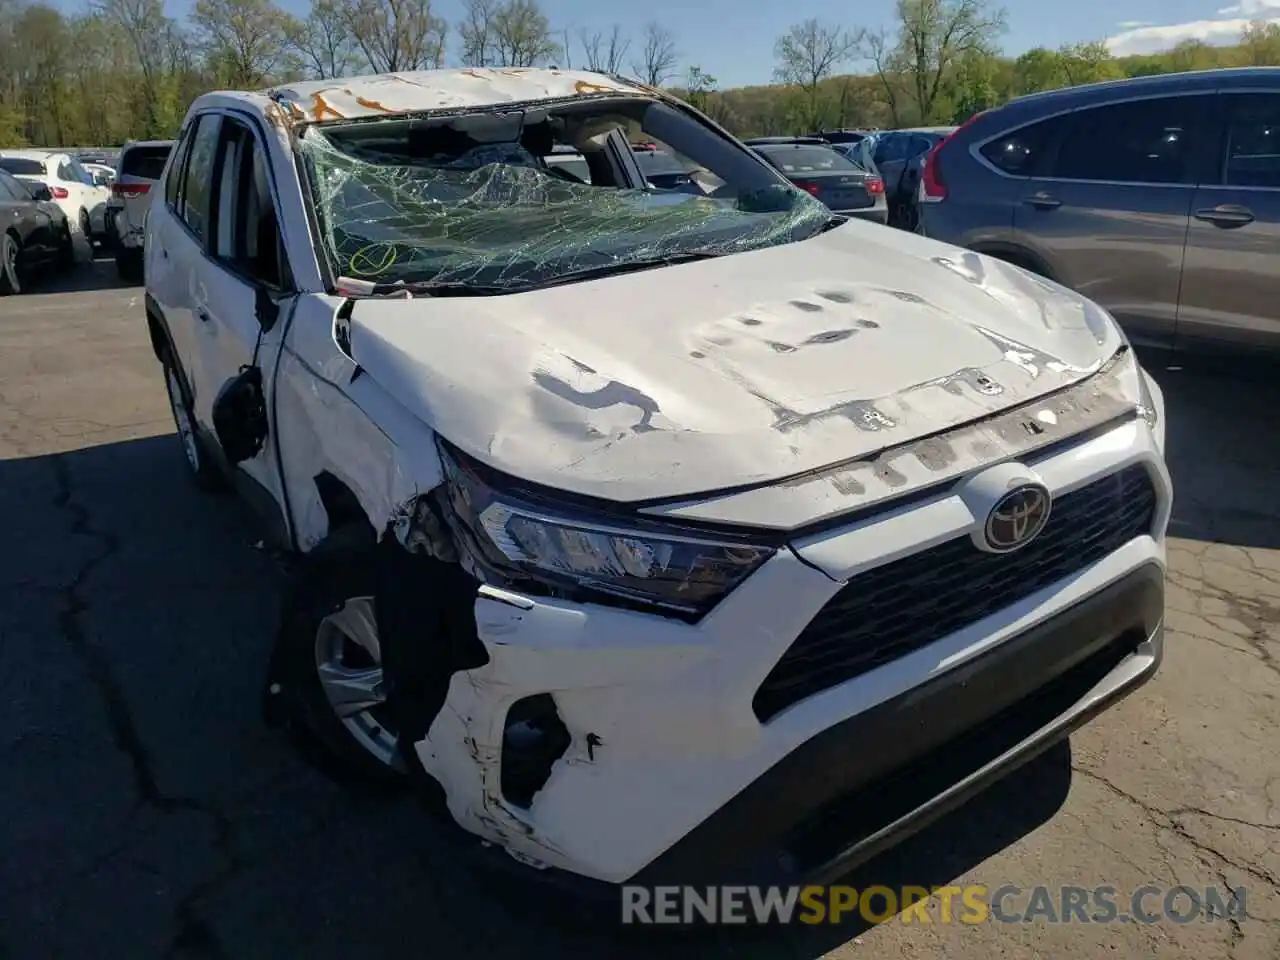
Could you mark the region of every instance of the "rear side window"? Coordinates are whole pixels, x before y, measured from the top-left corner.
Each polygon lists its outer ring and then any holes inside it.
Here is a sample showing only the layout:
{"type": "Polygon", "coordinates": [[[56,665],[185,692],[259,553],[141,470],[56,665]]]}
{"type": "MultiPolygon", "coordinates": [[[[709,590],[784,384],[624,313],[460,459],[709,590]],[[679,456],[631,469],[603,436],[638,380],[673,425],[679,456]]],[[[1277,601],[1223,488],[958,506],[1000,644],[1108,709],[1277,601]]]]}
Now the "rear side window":
{"type": "Polygon", "coordinates": [[[1071,126],[1061,145],[1049,176],[1061,179],[1157,184],[1193,182],[1192,148],[1195,138],[1190,128],[1195,121],[1196,98],[1167,97],[1126,102],[1082,110],[1071,115],[1071,126]]]}
{"type": "Polygon", "coordinates": [[[192,140],[200,119],[198,117],[185,132],[176,148],[178,153],[171,167],[165,185],[165,201],[176,214],[180,213],[179,205],[181,194],[182,179],[186,160],[189,154],[192,140]]]}
{"type": "Polygon", "coordinates": [[[760,152],[775,166],[786,173],[803,173],[833,171],[854,171],[858,168],[846,157],[830,148],[819,146],[801,146],[786,148],[762,148],[760,152]]]}
{"type": "Polygon", "coordinates": [[[22,157],[0,157],[0,168],[11,174],[18,175],[43,176],[48,173],[44,162],[22,157]]]}
{"type": "Polygon", "coordinates": [[[916,136],[911,139],[909,150],[909,156],[912,158],[928,152],[938,142],[940,138],[933,138],[922,136],[916,136]]]}
{"type": "Polygon", "coordinates": [[[124,154],[119,175],[148,179],[154,181],[159,180],[170,152],[170,147],[149,147],[135,147],[124,154]]]}
{"type": "Polygon", "coordinates": [[[1242,94],[1231,97],[1223,178],[1223,184],[1234,186],[1280,188],[1280,94],[1242,94]]]}
{"type": "Polygon", "coordinates": [[[21,191],[16,187],[17,181],[14,180],[7,174],[0,172],[0,201],[21,201],[30,198],[25,196],[25,191],[21,191]]]}
{"type": "Polygon", "coordinates": [[[180,216],[195,235],[202,240],[208,239],[209,231],[209,209],[213,188],[213,170],[217,151],[220,126],[220,117],[211,114],[202,116],[193,138],[189,159],[187,163],[181,197],[180,216]]]}
{"type": "Polygon", "coordinates": [[[1063,128],[1066,117],[1056,117],[1026,126],[1003,135],[985,144],[980,151],[983,157],[998,169],[1011,175],[1020,176],[1029,176],[1034,174],[1038,165],[1051,147],[1058,132],[1063,128]]]}
{"type": "Polygon", "coordinates": [[[880,138],[877,142],[874,158],[877,163],[890,162],[905,158],[906,138],[899,136],[890,135],[880,138]]]}

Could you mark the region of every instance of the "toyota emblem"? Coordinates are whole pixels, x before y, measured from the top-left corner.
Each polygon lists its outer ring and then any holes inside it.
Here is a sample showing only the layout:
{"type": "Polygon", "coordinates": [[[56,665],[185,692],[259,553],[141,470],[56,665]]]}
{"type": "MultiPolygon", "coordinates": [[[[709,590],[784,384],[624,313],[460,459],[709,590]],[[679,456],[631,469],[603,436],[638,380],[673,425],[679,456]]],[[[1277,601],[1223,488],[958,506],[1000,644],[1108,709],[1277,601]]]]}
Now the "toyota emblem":
{"type": "Polygon", "coordinates": [[[988,515],[984,530],[984,536],[988,547],[992,552],[1005,553],[1022,548],[1036,538],[1043,530],[1050,516],[1052,500],[1048,489],[1038,484],[1024,484],[1010,491],[999,499],[988,515]]]}

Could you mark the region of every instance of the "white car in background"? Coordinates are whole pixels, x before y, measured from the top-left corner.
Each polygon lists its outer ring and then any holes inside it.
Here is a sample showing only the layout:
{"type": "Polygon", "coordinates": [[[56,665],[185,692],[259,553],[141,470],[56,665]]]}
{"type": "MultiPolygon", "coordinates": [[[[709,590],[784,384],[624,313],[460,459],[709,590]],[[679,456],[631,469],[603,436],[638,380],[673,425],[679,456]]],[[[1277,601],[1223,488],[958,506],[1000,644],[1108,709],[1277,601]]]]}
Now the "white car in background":
{"type": "Polygon", "coordinates": [[[106,234],[106,205],[110,195],[109,188],[96,184],[93,176],[77,158],[65,153],[37,150],[6,150],[0,153],[0,168],[28,184],[37,184],[47,186],[55,203],[63,210],[73,228],[92,241],[104,238],[106,234]]]}
{"type": "Polygon", "coordinates": [[[105,164],[82,161],[82,165],[92,176],[97,185],[109,187],[115,182],[117,174],[115,169],[105,164]]]}

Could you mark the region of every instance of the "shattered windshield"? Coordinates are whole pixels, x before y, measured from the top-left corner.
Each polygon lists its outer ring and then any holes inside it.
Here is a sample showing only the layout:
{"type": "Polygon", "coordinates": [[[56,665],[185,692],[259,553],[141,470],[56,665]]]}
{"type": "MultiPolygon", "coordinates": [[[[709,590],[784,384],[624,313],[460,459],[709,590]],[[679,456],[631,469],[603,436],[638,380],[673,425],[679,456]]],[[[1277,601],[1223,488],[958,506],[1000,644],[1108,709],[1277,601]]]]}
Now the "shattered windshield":
{"type": "Polygon", "coordinates": [[[488,115],[439,120],[391,120],[360,124],[324,124],[308,128],[299,141],[326,252],[337,276],[379,284],[467,285],[490,292],[528,289],[584,271],[624,269],[675,258],[731,254],[806,238],[831,221],[831,214],[819,201],[791,186],[725,138],[665,104],[635,98],[629,103],[577,104],[565,113],[488,115]],[[685,176],[678,190],[637,179],[622,158],[636,136],[661,140],[685,176]],[[577,150],[583,166],[567,171],[555,156],[567,147],[577,150]]]}

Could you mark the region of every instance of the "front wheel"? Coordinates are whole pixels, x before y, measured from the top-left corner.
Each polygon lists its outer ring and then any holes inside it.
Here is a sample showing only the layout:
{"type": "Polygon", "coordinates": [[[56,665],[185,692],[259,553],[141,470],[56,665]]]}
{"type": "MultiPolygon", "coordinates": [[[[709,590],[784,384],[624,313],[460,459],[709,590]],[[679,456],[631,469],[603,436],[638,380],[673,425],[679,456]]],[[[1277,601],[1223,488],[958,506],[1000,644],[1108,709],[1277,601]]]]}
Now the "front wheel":
{"type": "Polygon", "coordinates": [[[300,723],[350,775],[387,784],[404,782],[406,769],[398,749],[397,727],[387,703],[382,654],[373,595],[375,591],[372,551],[376,543],[368,530],[349,526],[333,531],[303,559],[285,607],[273,671],[290,719],[300,723]]]}

